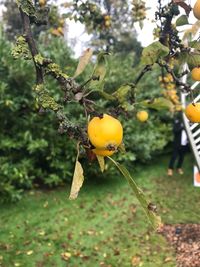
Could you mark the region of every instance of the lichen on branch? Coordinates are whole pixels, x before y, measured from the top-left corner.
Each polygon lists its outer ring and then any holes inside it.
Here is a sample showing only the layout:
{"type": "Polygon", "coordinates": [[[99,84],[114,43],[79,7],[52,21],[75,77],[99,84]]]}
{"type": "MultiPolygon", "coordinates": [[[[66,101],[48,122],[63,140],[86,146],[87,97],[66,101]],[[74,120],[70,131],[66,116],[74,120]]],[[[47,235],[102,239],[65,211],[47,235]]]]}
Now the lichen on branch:
{"type": "MultiPolygon", "coordinates": [[[[63,73],[59,66],[51,61],[42,57],[39,52],[32,34],[30,18],[34,13],[34,7],[31,0],[18,0],[17,2],[21,16],[24,30],[24,40],[20,39],[22,43],[22,41],[27,43],[30,51],[31,56],[35,66],[36,76],[36,85],[32,88],[36,96],[36,99],[42,108],[45,109],[52,110],[56,115],[57,120],[59,125],[59,129],[58,129],[60,133],[66,133],[70,136],[82,142],[82,144],[89,146],[87,137],[85,129],[79,126],[74,124],[69,120],[65,114],[62,106],[56,102],[54,98],[51,96],[46,88],[44,78],[44,73],[51,74],[54,78],[58,80],[62,88],[69,87],[74,85],[67,75],[63,73]]],[[[77,87],[75,91],[77,93],[77,87]]]]}
{"type": "Polygon", "coordinates": [[[48,90],[46,89],[44,84],[37,84],[33,89],[36,94],[36,99],[41,107],[45,109],[50,109],[54,111],[58,111],[61,107],[54,99],[54,98],[50,96],[48,90]]]}
{"type": "Polygon", "coordinates": [[[35,16],[36,11],[32,0],[16,0],[16,2],[18,6],[23,12],[24,13],[27,15],[32,17],[35,16]]]}

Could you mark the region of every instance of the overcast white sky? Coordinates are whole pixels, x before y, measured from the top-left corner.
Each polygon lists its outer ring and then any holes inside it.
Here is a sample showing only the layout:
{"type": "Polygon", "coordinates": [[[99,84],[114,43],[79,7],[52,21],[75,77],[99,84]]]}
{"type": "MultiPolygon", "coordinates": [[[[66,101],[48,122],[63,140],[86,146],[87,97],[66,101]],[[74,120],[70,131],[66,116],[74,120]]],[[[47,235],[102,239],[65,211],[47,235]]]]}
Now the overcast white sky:
{"type": "MultiPolygon", "coordinates": [[[[149,44],[153,41],[153,36],[152,32],[155,27],[155,23],[151,22],[154,20],[156,8],[157,6],[158,0],[146,0],[146,6],[150,8],[147,12],[147,17],[144,21],[144,25],[143,29],[140,29],[139,24],[135,22],[135,26],[138,34],[138,39],[141,43],[143,46],[147,46],[149,44]]],[[[72,47],[75,52],[75,56],[78,57],[82,54],[82,51],[86,48],[87,44],[87,43],[90,39],[89,35],[85,33],[84,26],[80,23],[78,22],[76,23],[72,21],[66,21],[69,23],[68,32],[66,38],[71,41],[70,42],[72,47]]],[[[195,4],[196,0],[186,0],[186,3],[191,4],[192,7],[195,4]]],[[[189,20],[192,24],[195,20],[195,19],[192,13],[192,11],[189,20]]],[[[58,3],[66,2],[66,0],[57,0],[59,1],[55,1],[58,3]]],[[[168,3],[171,1],[169,0],[163,0],[162,3],[168,3]]],[[[0,13],[1,15],[2,8],[1,6],[0,9],[0,13]]],[[[182,10],[183,13],[183,9],[179,9],[182,10]]]]}

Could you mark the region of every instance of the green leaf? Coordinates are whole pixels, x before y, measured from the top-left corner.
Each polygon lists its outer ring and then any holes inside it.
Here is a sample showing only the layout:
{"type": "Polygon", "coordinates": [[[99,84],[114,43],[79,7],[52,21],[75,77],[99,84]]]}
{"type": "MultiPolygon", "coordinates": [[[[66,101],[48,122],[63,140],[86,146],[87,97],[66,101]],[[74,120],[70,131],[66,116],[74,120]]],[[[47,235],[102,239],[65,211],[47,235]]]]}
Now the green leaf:
{"type": "Polygon", "coordinates": [[[179,55],[179,59],[180,63],[185,64],[183,63],[187,63],[191,68],[200,65],[200,54],[198,50],[195,52],[196,51],[192,52],[184,52],[179,55]]]}
{"type": "Polygon", "coordinates": [[[117,89],[112,95],[117,99],[119,103],[121,103],[125,101],[128,94],[131,90],[133,85],[127,84],[121,86],[119,86],[121,87],[117,89]]]}
{"type": "Polygon", "coordinates": [[[162,224],[161,219],[156,213],[156,209],[155,205],[147,200],[143,192],[137,185],[127,169],[123,166],[117,162],[112,159],[113,158],[108,157],[115,165],[126,179],[128,182],[139,202],[143,208],[150,222],[155,230],[159,230],[161,228],[162,224]]]}
{"type": "Polygon", "coordinates": [[[92,76],[95,80],[92,80],[90,83],[90,88],[95,89],[103,90],[104,86],[104,80],[107,70],[107,63],[106,56],[109,54],[106,52],[102,52],[98,54],[97,58],[97,62],[95,66],[93,71],[92,76]]]}
{"type": "Polygon", "coordinates": [[[100,168],[103,173],[105,169],[105,161],[103,156],[96,155],[100,168]]]}
{"type": "Polygon", "coordinates": [[[84,180],[83,169],[81,164],[78,160],[79,156],[79,142],[77,145],[77,155],[76,160],[74,173],[73,178],[70,194],[69,199],[72,200],[76,199],[78,196],[79,191],[82,186],[84,180]]]}
{"type": "Polygon", "coordinates": [[[194,41],[192,41],[188,43],[188,46],[192,48],[194,48],[198,50],[200,50],[200,42],[196,40],[194,41]]]}
{"type": "Polygon", "coordinates": [[[89,48],[85,50],[79,60],[79,62],[76,70],[74,76],[74,78],[81,74],[84,70],[88,64],[91,58],[93,53],[92,49],[89,48]]]}
{"type": "Polygon", "coordinates": [[[151,108],[157,110],[161,110],[166,109],[173,110],[173,103],[169,100],[163,97],[158,97],[160,98],[156,98],[153,100],[147,100],[140,102],[140,105],[144,107],[151,108]]]}
{"type": "Polygon", "coordinates": [[[176,26],[181,26],[189,24],[188,18],[187,15],[182,15],[178,18],[177,18],[176,22],[176,26]]]}
{"type": "Polygon", "coordinates": [[[189,52],[191,53],[187,55],[187,61],[188,65],[195,67],[200,65],[200,56],[199,52],[189,52]]]}
{"type": "Polygon", "coordinates": [[[145,65],[150,65],[154,64],[157,60],[168,55],[169,53],[169,48],[166,46],[165,46],[158,41],[157,41],[144,48],[143,50],[141,59],[141,63],[145,65]]]}

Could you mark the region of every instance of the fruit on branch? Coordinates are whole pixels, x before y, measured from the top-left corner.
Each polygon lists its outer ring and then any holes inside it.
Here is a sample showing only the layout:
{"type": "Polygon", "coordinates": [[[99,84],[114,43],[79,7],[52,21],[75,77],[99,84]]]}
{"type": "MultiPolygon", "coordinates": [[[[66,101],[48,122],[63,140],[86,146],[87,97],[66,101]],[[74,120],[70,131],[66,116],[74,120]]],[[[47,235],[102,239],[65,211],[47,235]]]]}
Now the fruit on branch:
{"type": "Polygon", "coordinates": [[[105,15],[104,18],[104,24],[106,28],[109,28],[111,25],[111,17],[109,15],[105,15]]]}
{"type": "Polygon", "coordinates": [[[59,36],[57,37],[61,36],[64,36],[64,32],[62,27],[57,27],[59,28],[54,28],[50,29],[50,33],[55,36],[59,36]]]}
{"type": "Polygon", "coordinates": [[[192,79],[196,81],[200,81],[200,67],[196,67],[192,69],[191,73],[192,79]]]}
{"type": "Polygon", "coordinates": [[[174,107],[172,111],[177,111],[182,110],[182,105],[181,105],[179,97],[177,93],[176,86],[174,82],[173,76],[169,73],[168,72],[165,76],[161,77],[159,77],[160,84],[162,88],[164,88],[163,92],[162,93],[166,99],[170,100],[174,105],[174,107]]]}
{"type": "Polygon", "coordinates": [[[147,111],[143,110],[139,111],[138,111],[136,115],[136,116],[139,121],[143,122],[147,121],[149,116],[147,111]]]}
{"type": "Polygon", "coordinates": [[[115,152],[116,151],[111,151],[103,149],[104,150],[98,149],[94,149],[92,150],[96,155],[103,156],[110,156],[114,154],[115,152]]]}
{"type": "Polygon", "coordinates": [[[63,28],[62,27],[58,27],[57,30],[60,34],[61,35],[63,36],[64,34],[63,28]]]}
{"type": "Polygon", "coordinates": [[[91,143],[96,149],[98,149],[97,153],[102,153],[98,151],[103,150],[116,151],[118,146],[122,143],[123,135],[123,128],[119,120],[109,115],[105,114],[101,115],[103,116],[98,117],[94,117],[88,124],[88,136],[91,143]]]}
{"type": "Polygon", "coordinates": [[[190,121],[194,123],[199,123],[200,121],[200,104],[199,102],[197,103],[191,103],[187,106],[185,110],[185,114],[189,121],[190,121]]]}
{"type": "Polygon", "coordinates": [[[43,7],[46,5],[46,0],[39,0],[39,4],[42,8],[43,7]]]}
{"type": "Polygon", "coordinates": [[[107,19],[104,23],[106,28],[109,28],[111,26],[111,22],[108,20],[107,19]]]}
{"type": "Polygon", "coordinates": [[[145,19],[146,15],[146,10],[147,10],[146,8],[145,1],[132,0],[132,12],[135,23],[137,21],[141,21],[145,19]]]}
{"type": "Polygon", "coordinates": [[[195,17],[199,20],[200,20],[200,0],[197,0],[193,8],[193,13],[195,17]]]}

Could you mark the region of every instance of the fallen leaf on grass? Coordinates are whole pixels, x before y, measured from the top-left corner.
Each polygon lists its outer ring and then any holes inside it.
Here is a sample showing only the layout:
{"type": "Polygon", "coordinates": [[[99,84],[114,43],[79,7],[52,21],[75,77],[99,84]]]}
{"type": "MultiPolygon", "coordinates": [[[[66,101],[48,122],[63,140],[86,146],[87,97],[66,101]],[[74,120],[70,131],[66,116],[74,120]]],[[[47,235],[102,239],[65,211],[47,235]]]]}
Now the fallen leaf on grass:
{"type": "Polygon", "coordinates": [[[141,257],[139,256],[133,256],[131,260],[132,267],[133,266],[140,266],[141,262],[141,257]]]}
{"type": "Polygon", "coordinates": [[[67,236],[67,237],[70,241],[73,237],[73,234],[72,233],[68,233],[67,236]]]}
{"type": "Polygon", "coordinates": [[[164,260],[165,263],[172,261],[172,258],[170,257],[166,257],[164,260]]]}
{"type": "Polygon", "coordinates": [[[71,256],[71,253],[69,252],[63,252],[62,254],[61,252],[61,257],[63,260],[68,261],[71,256]]]}
{"type": "Polygon", "coordinates": [[[16,251],[16,255],[19,255],[23,253],[23,252],[19,250],[20,251],[16,251]]]}
{"type": "Polygon", "coordinates": [[[40,236],[44,236],[45,235],[45,231],[43,230],[38,233],[40,236]]]}
{"type": "Polygon", "coordinates": [[[33,254],[33,250],[29,250],[31,251],[27,251],[26,253],[28,256],[33,254]]]}
{"type": "Polygon", "coordinates": [[[120,255],[120,250],[118,249],[114,249],[114,256],[116,256],[120,255]]]}
{"type": "Polygon", "coordinates": [[[95,235],[96,232],[93,230],[88,230],[87,233],[89,235],[95,235]]]}

